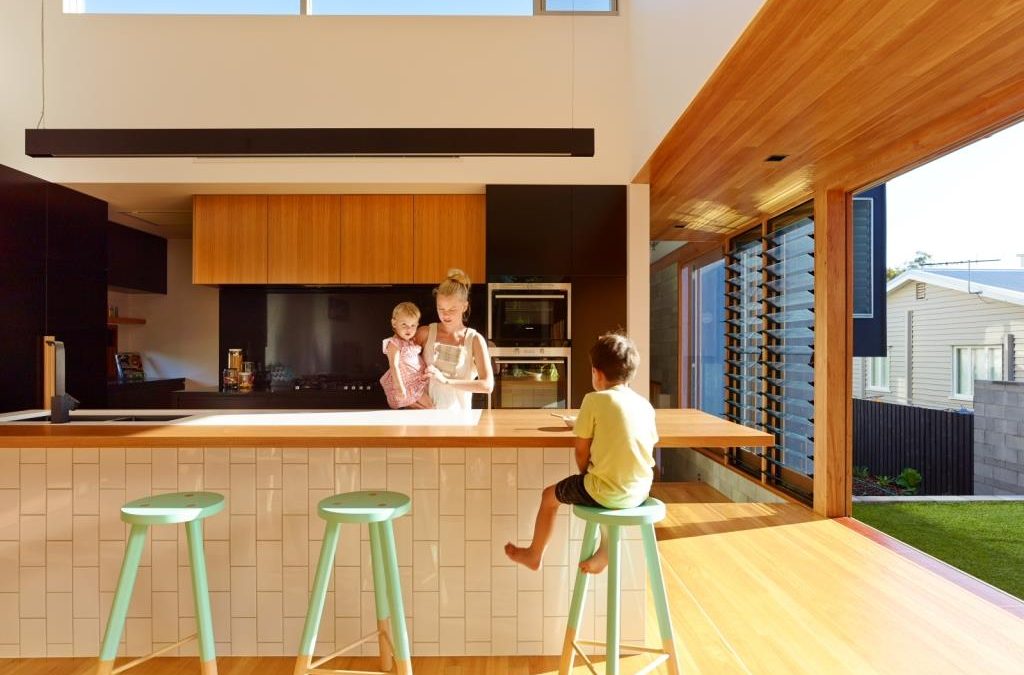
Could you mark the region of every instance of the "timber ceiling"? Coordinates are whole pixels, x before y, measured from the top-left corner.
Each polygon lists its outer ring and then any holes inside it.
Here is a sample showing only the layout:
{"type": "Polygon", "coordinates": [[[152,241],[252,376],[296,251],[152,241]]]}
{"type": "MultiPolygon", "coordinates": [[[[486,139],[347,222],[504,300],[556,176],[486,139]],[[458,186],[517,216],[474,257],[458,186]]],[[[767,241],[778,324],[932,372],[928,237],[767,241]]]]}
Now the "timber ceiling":
{"type": "Polygon", "coordinates": [[[811,197],[818,189],[837,188],[850,191],[881,182],[1024,117],[1024,2],[1017,0],[769,0],[655,151],[636,180],[651,184],[651,238],[704,242],[719,239],[811,197]],[[786,155],[782,162],[765,162],[770,155],[786,155]]]}

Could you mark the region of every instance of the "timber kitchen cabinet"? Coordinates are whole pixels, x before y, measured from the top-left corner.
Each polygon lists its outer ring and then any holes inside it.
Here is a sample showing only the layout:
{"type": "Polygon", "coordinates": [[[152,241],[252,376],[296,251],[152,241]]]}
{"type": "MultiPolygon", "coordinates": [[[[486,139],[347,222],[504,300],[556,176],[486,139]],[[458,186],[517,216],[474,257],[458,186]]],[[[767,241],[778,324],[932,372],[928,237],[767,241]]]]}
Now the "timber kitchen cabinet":
{"type": "Polygon", "coordinates": [[[413,275],[413,195],[342,195],[341,200],[341,269],[337,283],[350,284],[376,284],[409,283],[413,275]]]}
{"type": "Polygon", "coordinates": [[[196,195],[193,200],[193,284],[267,284],[268,234],[268,195],[196,195]]]}
{"type": "Polygon", "coordinates": [[[438,194],[434,195],[416,195],[414,199],[414,283],[438,283],[444,279],[449,269],[459,268],[465,271],[474,283],[483,283],[485,279],[486,210],[484,194],[438,194]]]}
{"type": "Polygon", "coordinates": [[[341,195],[269,195],[268,200],[268,282],[272,284],[324,284],[339,283],[342,273],[343,229],[341,219],[341,195]]]}

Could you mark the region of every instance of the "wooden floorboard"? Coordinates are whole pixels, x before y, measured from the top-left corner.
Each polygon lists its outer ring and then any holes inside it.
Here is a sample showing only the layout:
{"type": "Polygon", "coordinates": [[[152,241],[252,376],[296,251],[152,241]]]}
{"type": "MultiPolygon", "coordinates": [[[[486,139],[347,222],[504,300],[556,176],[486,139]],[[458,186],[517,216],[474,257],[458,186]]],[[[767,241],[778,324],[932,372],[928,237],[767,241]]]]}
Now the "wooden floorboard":
{"type": "MultiPolygon", "coordinates": [[[[952,575],[942,575],[836,521],[821,518],[798,504],[735,504],[705,484],[657,484],[655,494],[669,504],[667,519],[658,526],[659,544],[684,673],[730,674],[735,673],[1024,673],[1024,620],[956,583],[952,575]]],[[[416,675],[554,675],[557,671],[557,657],[425,657],[413,659],[416,675]]],[[[0,673],[7,675],[85,675],[91,672],[93,659],[0,659],[0,673]]],[[[291,675],[294,661],[289,658],[224,658],[219,659],[220,675],[291,675]]],[[[175,675],[199,672],[195,659],[159,659],[133,672],[154,675],[175,675]]],[[[337,667],[374,669],[375,658],[338,659],[337,667]]],[[[622,672],[631,674],[650,657],[628,658],[622,672]]],[[[657,635],[654,613],[648,610],[649,635],[657,635]]]]}

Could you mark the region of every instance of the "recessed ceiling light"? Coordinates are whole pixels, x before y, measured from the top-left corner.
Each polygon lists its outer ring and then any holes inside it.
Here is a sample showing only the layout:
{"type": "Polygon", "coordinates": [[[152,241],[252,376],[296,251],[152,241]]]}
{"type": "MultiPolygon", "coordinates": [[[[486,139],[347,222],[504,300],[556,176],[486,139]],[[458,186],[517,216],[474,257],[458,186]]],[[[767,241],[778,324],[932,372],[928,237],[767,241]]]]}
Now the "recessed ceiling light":
{"type": "Polygon", "coordinates": [[[770,162],[780,162],[786,159],[788,155],[774,154],[769,156],[763,161],[770,162]]]}

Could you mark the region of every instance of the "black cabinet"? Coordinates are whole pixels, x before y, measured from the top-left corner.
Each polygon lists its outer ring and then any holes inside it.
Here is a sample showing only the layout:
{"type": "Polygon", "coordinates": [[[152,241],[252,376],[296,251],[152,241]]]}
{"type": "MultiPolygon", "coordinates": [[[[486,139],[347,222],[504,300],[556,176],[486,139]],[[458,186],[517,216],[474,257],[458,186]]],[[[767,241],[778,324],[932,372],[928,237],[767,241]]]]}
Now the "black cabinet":
{"type": "Polygon", "coordinates": [[[85,407],[102,407],[105,401],[106,225],[107,207],[105,202],[0,165],[0,310],[4,319],[0,326],[0,382],[0,411],[39,407],[42,394],[42,336],[54,335],[66,344],[66,390],[80,399],[85,407]]]}
{"type": "Polygon", "coordinates": [[[108,265],[107,284],[115,290],[133,292],[142,292],[167,294],[167,242],[164,238],[114,223],[107,223],[107,257],[108,265]]]}
{"type": "Polygon", "coordinates": [[[169,378],[142,381],[138,382],[108,382],[107,387],[108,407],[114,409],[170,409],[175,407],[175,393],[185,388],[185,378],[169,378]]]}
{"type": "Polygon", "coordinates": [[[527,277],[541,277],[547,280],[562,280],[579,276],[618,276],[626,273],[626,230],[627,224],[626,187],[621,185],[493,185],[487,187],[487,270],[490,281],[527,277]]]}
{"type": "Polygon", "coordinates": [[[611,331],[626,329],[627,297],[625,276],[592,276],[574,278],[573,283],[571,370],[572,396],[571,407],[578,408],[584,396],[592,390],[589,356],[589,351],[599,335],[611,331]]]}

